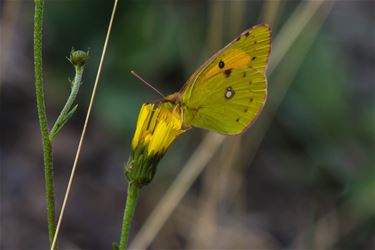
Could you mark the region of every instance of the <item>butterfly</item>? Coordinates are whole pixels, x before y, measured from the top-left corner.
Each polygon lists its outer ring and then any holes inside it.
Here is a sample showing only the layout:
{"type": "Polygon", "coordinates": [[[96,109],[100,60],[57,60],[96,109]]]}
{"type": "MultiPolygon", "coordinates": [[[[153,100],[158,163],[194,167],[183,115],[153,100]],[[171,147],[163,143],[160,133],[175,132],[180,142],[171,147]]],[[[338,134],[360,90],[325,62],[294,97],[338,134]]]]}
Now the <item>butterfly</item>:
{"type": "Polygon", "coordinates": [[[166,108],[180,111],[183,121],[183,125],[187,127],[193,126],[206,129],[224,134],[240,134],[253,124],[263,109],[267,96],[267,80],[265,75],[271,48],[271,29],[269,25],[265,24],[261,24],[253,27],[243,32],[234,40],[215,54],[193,73],[180,91],[165,97],[161,102],[166,108]]]}

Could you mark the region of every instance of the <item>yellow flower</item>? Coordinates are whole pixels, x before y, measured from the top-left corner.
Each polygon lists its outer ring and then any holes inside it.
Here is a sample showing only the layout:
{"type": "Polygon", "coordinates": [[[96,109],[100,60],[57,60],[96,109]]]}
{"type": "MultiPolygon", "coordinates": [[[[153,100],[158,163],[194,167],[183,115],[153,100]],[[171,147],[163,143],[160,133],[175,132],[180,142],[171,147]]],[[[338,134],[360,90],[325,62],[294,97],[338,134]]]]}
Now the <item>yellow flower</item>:
{"type": "Polygon", "coordinates": [[[155,174],[157,164],[164,155],[167,150],[176,137],[186,131],[182,129],[182,121],[179,112],[172,111],[164,104],[157,105],[153,104],[144,104],[140,111],[134,135],[131,146],[132,151],[128,162],[125,168],[125,172],[129,180],[135,183],[140,187],[150,182],[155,174]]]}

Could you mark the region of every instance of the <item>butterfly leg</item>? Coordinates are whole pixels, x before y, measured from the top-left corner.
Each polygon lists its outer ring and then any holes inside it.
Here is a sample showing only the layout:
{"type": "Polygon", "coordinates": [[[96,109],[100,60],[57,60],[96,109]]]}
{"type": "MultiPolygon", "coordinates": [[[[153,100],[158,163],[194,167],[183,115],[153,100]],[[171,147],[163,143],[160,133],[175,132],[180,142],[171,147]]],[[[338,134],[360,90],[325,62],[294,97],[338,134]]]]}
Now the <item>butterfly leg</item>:
{"type": "Polygon", "coordinates": [[[176,110],[180,110],[179,114],[180,112],[180,120],[182,124],[183,122],[183,109],[182,109],[177,105],[173,108],[172,113],[179,112],[176,110]]]}
{"type": "Polygon", "coordinates": [[[191,125],[188,127],[184,128],[184,130],[188,131],[192,129],[193,127],[191,125]]]}
{"type": "Polygon", "coordinates": [[[180,115],[180,119],[182,125],[183,123],[183,109],[181,109],[180,115]]]}

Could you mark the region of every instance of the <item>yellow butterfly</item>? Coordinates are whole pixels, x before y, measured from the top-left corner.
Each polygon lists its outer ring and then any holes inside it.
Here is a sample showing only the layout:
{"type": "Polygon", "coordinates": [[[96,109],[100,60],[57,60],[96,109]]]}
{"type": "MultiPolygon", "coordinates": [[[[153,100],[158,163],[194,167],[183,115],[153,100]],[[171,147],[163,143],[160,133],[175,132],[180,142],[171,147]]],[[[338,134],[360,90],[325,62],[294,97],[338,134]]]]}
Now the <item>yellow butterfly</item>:
{"type": "Polygon", "coordinates": [[[265,74],[266,69],[271,48],[271,28],[266,24],[262,25],[257,25],[245,31],[238,37],[214,55],[205,63],[199,68],[195,72],[189,79],[184,86],[181,91],[175,93],[164,98],[162,102],[167,108],[180,111],[182,116],[184,126],[188,127],[193,126],[210,130],[224,134],[240,134],[254,122],[262,110],[266,100],[267,94],[267,80],[265,74]]]}

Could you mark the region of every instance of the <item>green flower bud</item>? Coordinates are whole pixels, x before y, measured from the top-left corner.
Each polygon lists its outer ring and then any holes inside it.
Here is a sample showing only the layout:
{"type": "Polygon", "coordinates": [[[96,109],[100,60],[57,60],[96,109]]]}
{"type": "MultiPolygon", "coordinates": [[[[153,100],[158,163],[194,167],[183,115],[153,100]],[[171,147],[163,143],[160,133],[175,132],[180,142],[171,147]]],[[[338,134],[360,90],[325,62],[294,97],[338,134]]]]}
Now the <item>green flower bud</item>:
{"type": "Polygon", "coordinates": [[[70,56],[68,60],[75,66],[84,66],[87,62],[89,58],[89,51],[86,52],[81,50],[76,50],[72,49],[70,56]]]}

